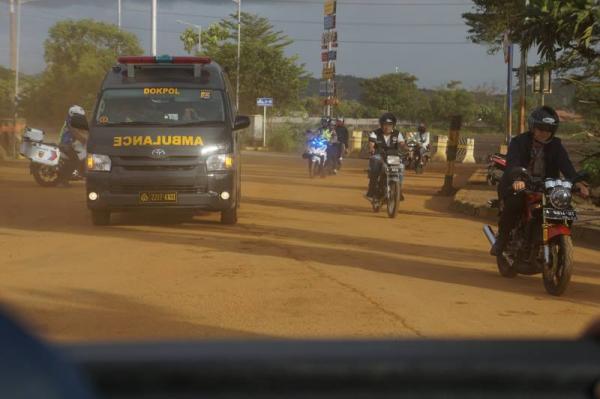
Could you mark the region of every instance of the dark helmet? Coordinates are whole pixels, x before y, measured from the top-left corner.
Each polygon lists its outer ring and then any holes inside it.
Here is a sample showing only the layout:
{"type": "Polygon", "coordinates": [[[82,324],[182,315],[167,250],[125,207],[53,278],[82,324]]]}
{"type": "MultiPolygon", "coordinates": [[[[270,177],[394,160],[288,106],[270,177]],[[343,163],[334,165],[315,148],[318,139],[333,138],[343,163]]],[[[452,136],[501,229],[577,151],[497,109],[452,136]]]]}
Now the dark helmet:
{"type": "Polygon", "coordinates": [[[554,136],[559,126],[560,120],[558,115],[554,109],[548,106],[543,106],[537,108],[533,110],[528,119],[528,123],[529,131],[533,131],[534,128],[538,128],[538,129],[551,132],[554,136]]]}
{"type": "Polygon", "coordinates": [[[85,116],[81,114],[75,114],[71,116],[70,126],[74,128],[76,128],[84,130],[89,130],[88,122],[85,116]]]}
{"type": "Polygon", "coordinates": [[[421,133],[425,133],[427,131],[427,127],[426,127],[425,123],[419,123],[417,127],[418,132],[421,133]]]}
{"type": "Polygon", "coordinates": [[[331,123],[331,118],[327,117],[322,117],[321,120],[321,127],[328,127],[331,123]]]}
{"type": "Polygon", "coordinates": [[[379,119],[380,126],[382,126],[385,124],[392,124],[395,126],[397,122],[397,118],[391,113],[387,112],[389,113],[384,113],[379,119]]]}

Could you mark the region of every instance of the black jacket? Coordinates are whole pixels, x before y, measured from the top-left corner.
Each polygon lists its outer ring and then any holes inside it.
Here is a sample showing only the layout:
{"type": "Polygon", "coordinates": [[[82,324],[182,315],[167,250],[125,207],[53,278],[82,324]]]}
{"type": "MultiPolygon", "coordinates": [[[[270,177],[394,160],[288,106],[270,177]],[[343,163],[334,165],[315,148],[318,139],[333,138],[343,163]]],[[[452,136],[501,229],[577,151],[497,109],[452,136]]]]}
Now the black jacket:
{"type": "MultiPolygon", "coordinates": [[[[513,138],[510,143],[507,155],[507,163],[506,170],[498,187],[498,193],[502,197],[512,193],[511,186],[513,182],[508,177],[510,170],[515,167],[521,167],[528,168],[531,158],[531,152],[533,141],[533,134],[530,132],[526,132],[513,138]]],[[[544,146],[545,178],[559,178],[561,173],[566,179],[572,179],[576,176],[576,172],[566,150],[562,144],[560,138],[554,137],[551,141],[544,146]]]]}
{"type": "Polygon", "coordinates": [[[399,143],[404,142],[404,139],[400,132],[395,129],[391,134],[389,145],[387,145],[384,138],[383,129],[379,128],[370,133],[369,137],[369,141],[375,143],[375,147],[376,151],[398,150],[399,148],[399,143]]]}
{"type": "Polygon", "coordinates": [[[344,144],[347,148],[348,146],[348,139],[349,134],[348,129],[344,126],[337,126],[335,129],[338,139],[339,142],[344,144]]]}

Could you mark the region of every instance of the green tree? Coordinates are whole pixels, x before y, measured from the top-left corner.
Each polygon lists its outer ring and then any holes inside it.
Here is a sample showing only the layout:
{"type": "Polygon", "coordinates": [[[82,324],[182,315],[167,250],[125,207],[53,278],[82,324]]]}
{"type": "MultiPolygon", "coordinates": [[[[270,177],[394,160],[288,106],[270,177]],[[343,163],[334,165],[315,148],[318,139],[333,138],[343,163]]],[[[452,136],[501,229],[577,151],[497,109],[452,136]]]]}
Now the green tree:
{"type": "Polygon", "coordinates": [[[115,63],[119,54],[137,55],[142,53],[137,37],[130,33],[121,31],[114,25],[87,19],[82,20],[67,20],[56,23],[49,31],[49,35],[44,44],[46,67],[38,82],[23,93],[25,111],[28,118],[40,121],[58,123],[63,117],[69,106],[76,103],[87,109],[91,109],[101,82],[105,74],[115,63]]]}
{"type": "MultiPolygon", "coordinates": [[[[268,19],[247,13],[241,13],[241,26],[240,99],[240,111],[247,113],[255,113],[260,111],[256,106],[256,97],[273,97],[275,104],[275,112],[280,114],[292,109],[301,107],[300,97],[306,84],[307,74],[303,64],[299,64],[297,56],[286,57],[284,50],[293,42],[280,31],[276,31],[268,19]]],[[[237,19],[232,16],[212,26],[202,34],[203,54],[209,56],[224,67],[232,82],[235,82],[237,75],[237,19]]],[[[198,34],[195,30],[186,29],[181,36],[184,47],[188,52],[194,51],[194,47],[198,42],[198,34]]]]}
{"type": "Polygon", "coordinates": [[[362,84],[363,92],[362,103],[367,105],[368,114],[372,115],[376,115],[383,111],[392,111],[398,118],[413,121],[425,118],[429,115],[429,105],[427,99],[423,93],[418,89],[416,84],[417,80],[415,76],[405,73],[393,73],[366,80],[362,84]]]}
{"type": "Polygon", "coordinates": [[[477,114],[477,108],[473,94],[461,87],[462,83],[458,81],[452,81],[447,84],[445,88],[437,91],[433,95],[430,101],[432,114],[437,121],[448,121],[454,115],[461,115],[465,122],[472,122],[477,114]]]}

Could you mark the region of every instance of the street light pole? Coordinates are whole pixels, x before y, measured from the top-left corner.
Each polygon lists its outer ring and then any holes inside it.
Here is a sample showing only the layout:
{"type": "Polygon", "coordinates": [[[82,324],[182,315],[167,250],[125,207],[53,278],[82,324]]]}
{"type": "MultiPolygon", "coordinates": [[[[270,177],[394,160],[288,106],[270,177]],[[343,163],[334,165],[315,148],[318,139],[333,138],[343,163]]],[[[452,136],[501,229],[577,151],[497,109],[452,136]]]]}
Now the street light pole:
{"type": "Polygon", "coordinates": [[[122,24],[122,0],[118,0],[118,26],[119,30],[121,30],[122,24]]]}
{"type": "Polygon", "coordinates": [[[239,109],[239,101],[240,95],[239,97],[240,87],[240,71],[241,49],[241,6],[242,0],[233,0],[238,6],[238,27],[237,46],[238,44],[237,51],[237,59],[236,94],[236,109],[239,109]]]}
{"type": "Polygon", "coordinates": [[[202,26],[181,20],[179,20],[175,21],[181,24],[191,26],[197,29],[198,31],[198,45],[197,49],[198,53],[201,53],[202,49],[202,41],[201,37],[202,33],[202,26]]]}
{"type": "Polygon", "coordinates": [[[157,0],[152,0],[151,21],[151,51],[153,56],[157,56],[157,0]]]}

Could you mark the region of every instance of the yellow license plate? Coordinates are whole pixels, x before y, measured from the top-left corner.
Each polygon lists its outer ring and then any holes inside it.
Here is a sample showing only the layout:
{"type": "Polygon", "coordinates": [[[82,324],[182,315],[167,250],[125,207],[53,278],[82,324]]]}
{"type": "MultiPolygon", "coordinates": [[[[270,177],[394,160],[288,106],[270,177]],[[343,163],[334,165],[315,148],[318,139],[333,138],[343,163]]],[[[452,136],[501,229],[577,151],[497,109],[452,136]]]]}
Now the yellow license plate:
{"type": "Polygon", "coordinates": [[[177,192],[141,192],[139,195],[139,201],[141,204],[160,203],[177,203],[177,192]]]}

